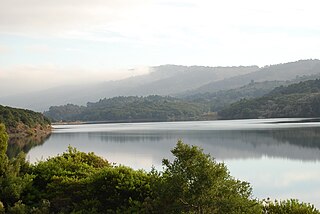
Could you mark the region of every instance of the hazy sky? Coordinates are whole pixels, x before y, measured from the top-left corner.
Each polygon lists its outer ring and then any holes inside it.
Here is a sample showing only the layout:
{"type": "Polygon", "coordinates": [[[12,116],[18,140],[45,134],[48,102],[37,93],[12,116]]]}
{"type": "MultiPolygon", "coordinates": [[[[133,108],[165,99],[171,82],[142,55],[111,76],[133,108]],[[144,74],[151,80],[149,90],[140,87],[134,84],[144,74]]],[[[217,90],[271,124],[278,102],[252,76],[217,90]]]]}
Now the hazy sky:
{"type": "Polygon", "coordinates": [[[0,0],[0,92],[1,97],[3,91],[14,93],[22,91],[35,90],[42,87],[51,87],[60,83],[100,81],[128,76],[146,72],[146,66],[165,64],[200,65],[214,66],[237,65],[264,65],[313,58],[320,58],[320,2],[316,0],[270,0],[266,1],[248,0],[226,0],[222,1],[208,0],[49,0],[0,0]]]}

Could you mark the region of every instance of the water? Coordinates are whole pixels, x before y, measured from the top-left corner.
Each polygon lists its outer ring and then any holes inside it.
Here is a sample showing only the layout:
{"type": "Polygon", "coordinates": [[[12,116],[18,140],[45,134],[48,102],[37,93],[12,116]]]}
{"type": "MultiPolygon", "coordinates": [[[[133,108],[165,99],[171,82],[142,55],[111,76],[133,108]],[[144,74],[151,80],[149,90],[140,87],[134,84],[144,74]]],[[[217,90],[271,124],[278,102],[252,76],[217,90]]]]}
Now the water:
{"type": "Polygon", "coordinates": [[[68,144],[82,151],[88,152],[92,151],[112,162],[129,166],[136,169],[150,170],[153,165],[159,170],[163,169],[160,161],[164,158],[172,158],[170,151],[179,139],[186,143],[202,147],[205,153],[210,153],[217,161],[225,162],[233,177],[250,182],[253,189],[254,197],[278,199],[296,198],[304,202],[310,202],[320,209],[320,122],[309,122],[305,123],[293,122],[297,119],[265,119],[263,120],[237,120],[221,121],[185,122],[140,123],[69,125],[60,125],[54,126],[54,130],[51,136],[43,145],[35,147],[28,153],[29,161],[34,162],[60,154],[67,150],[68,144]],[[290,123],[281,123],[289,120],[290,123]]]}

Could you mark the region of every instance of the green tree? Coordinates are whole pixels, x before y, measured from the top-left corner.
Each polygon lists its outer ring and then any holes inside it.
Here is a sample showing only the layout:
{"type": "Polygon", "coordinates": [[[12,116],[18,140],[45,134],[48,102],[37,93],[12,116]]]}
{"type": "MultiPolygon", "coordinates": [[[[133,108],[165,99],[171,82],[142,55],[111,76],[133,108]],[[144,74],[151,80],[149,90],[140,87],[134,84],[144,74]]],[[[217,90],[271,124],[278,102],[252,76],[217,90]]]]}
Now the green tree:
{"type": "Polygon", "coordinates": [[[204,154],[202,150],[195,146],[185,145],[180,140],[172,151],[175,158],[173,163],[166,159],[163,160],[163,165],[166,167],[162,177],[159,182],[157,191],[159,192],[158,198],[155,202],[155,207],[161,208],[166,213],[250,213],[259,213],[260,207],[257,201],[251,199],[251,189],[248,183],[237,180],[231,177],[225,165],[217,162],[207,154],[204,154]]]}
{"type": "Polygon", "coordinates": [[[28,164],[25,161],[25,156],[22,152],[15,158],[9,160],[6,154],[8,136],[5,131],[5,126],[0,123],[0,188],[0,201],[4,202],[4,207],[8,207],[12,206],[17,202],[18,202],[26,187],[30,184],[32,180],[32,176],[25,173],[28,164]]]}
{"type": "Polygon", "coordinates": [[[8,134],[6,133],[6,129],[4,125],[2,124],[0,124],[0,176],[3,176],[5,174],[8,162],[8,158],[6,154],[7,148],[8,134]]]}
{"type": "Polygon", "coordinates": [[[300,203],[298,200],[294,199],[289,199],[287,200],[279,201],[275,200],[277,201],[264,200],[261,202],[263,207],[263,214],[319,214],[320,212],[320,211],[316,209],[313,205],[305,203],[300,203]]]}

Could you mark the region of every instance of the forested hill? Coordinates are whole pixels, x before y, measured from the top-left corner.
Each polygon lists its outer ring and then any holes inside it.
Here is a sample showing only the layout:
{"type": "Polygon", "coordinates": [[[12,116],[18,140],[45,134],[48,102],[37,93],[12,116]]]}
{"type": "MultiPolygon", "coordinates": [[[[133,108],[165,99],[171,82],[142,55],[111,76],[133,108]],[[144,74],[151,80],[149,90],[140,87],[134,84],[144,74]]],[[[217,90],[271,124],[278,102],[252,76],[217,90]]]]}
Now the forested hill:
{"type": "Polygon", "coordinates": [[[101,79],[102,82],[98,82],[86,85],[84,84],[66,85],[32,93],[16,95],[5,97],[0,97],[0,103],[4,103],[9,106],[12,105],[39,111],[47,110],[50,106],[63,105],[69,103],[80,105],[84,105],[89,101],[95,101],[105,97],[108,98],[119,96],[140,96],[157,95],[166,96],[181,93],[188,90],[192,90],[205,84],[244,74],[250,73],[258,70],[259,66],[243,66],[221,67],[191,66],[171,65],[160,65],[162,66],[150,67],[148,68],[149,72],[145,74],[114,81],[105,81],[101,79]]]}
{"type": "Polygon", "coordinates": [[[222,110],[218,113],[219,117],[223,119],[267,118],[292,117],[320,117],[320,78],[315,80],[310,80],[294,84],[287,86],[282,86],[276,88],[266,95],[262,97],[253,99],[243,99],[237,102],[222,110]]]}
{"type": "Polygon", "coordinates": [[[221,110],[227,106],[242,99],[254,98],[261,97],[273,90],[275,88],[287,84],[287,81],[272,81],[256,82],[252,81],[252,82],[244,86],[233,89],[227,90],[222,90],[217,92],[209,93],[202,93],[191,95],[185,96],[181,96],[182,99],[187,100],[191,102],[202,103],[208,106],[211,112],[216,112],[221,110]]]}
{"type": "Polygon", "coordinates": [[[46,132],[50,131],[50,120],[40,113],[34,112],[30,110],[21,109],[4,106],[0,105],[0,123],[1,123],[5,124],[7,131],[10,135],[31,135],[36,134],[39,132],[46,132]]]}
{"type": "Polygon", "coordinates": [[[274,65],[266,66],[254,72],[223,79],[224,80],[209,83],[198,88],[192,91],[187,92],[187,94],[195,94],[199,93],[212,92],[222,90],[237,88],[247,84],[252,80],[256,82],[271,81],[277,80],[278,81],[284,81],[288,80],[290,81],[297,77],[300,77],[305,75],[309,76],[310,75],[315,75],[320,73],[320,60],[299,60],[299,61],[274,65]]]}
{"type": "Polygon", "coordinates": [[[145,97],[132,96],[126,97],[117,97],[106,99],[102,99],[95,103],[87,103],[87,106],[81,106],[70,104],[59,106],[53,106],[48,109],[50,110],[43,113],[54,121],[98,121],[127,122],[150,121],[165,121],[188,120],[195,120],[200,118],[207,110],[204,105],[189,102],[167,96],[165,97],[152,95],[145,97]]]}

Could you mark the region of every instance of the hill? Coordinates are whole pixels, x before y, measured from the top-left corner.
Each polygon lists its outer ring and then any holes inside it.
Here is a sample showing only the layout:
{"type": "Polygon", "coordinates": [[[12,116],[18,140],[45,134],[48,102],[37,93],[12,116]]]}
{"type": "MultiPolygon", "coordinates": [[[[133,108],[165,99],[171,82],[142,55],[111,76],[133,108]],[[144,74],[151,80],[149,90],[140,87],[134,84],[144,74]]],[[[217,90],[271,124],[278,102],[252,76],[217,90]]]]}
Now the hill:
{"type": "Polygon", "coordinates": [[[0,97],[0,103],[12,106],[31,109],[42,112],[49,109],[50,106],[64,105],[68,103],[79,105],[85,105],[88,101],[93,102],[102,98],[108,98],[118,96],[142,96],[155,95],[179,97],[184,97],[197,94],[209,93],[213,93],[224,90],[236,89],[254,82],[291,81],[298,77],[314,75],[319,75],[320,71],[320,60],[300,60],[301,61],[266,66],[261,68],[257,66],[217,67],[195,66],[165,65],[150,67],[150,72],[144,75],[136,76],[120,80],[103,82],[87,85],[73,85],[63,86],[32,93],[6,97],[0,97]]]}
{"type": "Polygon", "coordinates": [[[10,135],[19,133],[22,131],[17,129],[21,128],[26,129],[31,135],[33,131],[38,131],[35,129],[46,129],[49,125],[50,127],[50,122],[48,118],[46,118],[43,114],[39,113],[29,110],[14,108],[0,105],[0,123],[1,123],[5,124],[7,131],[10,135]]]}
{"type": "Polygon", "coordinates": [[[263,67],[256,71],[246,74],[236,76],[219,81],[209,83],[202,86],[194,90],[186,92],[185,95],[189,95],[209,92],[213,92],[217,91],[237,88],[246,85],[252,81],[256,82],[273,81],[277,80],[278,81],[283,81],[292,80],[299,77],[307,75],[308,76],[318,74],[320,73],[320,60],[299,60],[299,61],[287,63],[272,65],[263,67]]]}
{"type": "Polygon", "coordinates": [[[181,93],[188,90],[192,90],[210,82],[213,82],[239,75],[253,72],[259,69],[257,66],[222,67],[189,66],[169,65],[163,65],[161,66],[151,67],[148,74],[137,76],[115,81],[110,81],[87,85],[71,85],[54,88],[32,93],[6,97],[0,97],[0,103],[12,106],[26,108],[38,111],[48,110],[50,106],[59,105],[63,105],[69,103],[80,105],[85,105],[88,101],[92,102],[104,98],[108,98],[118,96],[133,96],[162,95],[168,95],[181,93]]]}
{"type": "Polygon", "coordinates": [[[188,95],[181,95],[177,97],[192,102],[201,103],[208,106],[209,110],[213,112],[219,111],[233,103],[238,101],[242,99],[248,99],[261,97],[267,94],[277,87],[290,85],[291,84],[298,83],[302,81],[311,80],[315,79],[320,78],[320,74],[315,74],[313,75],[308,75],[298,76],[292,80],[281,81],[273,80],[275,81],[270,81],[256,82],[252,80],[249,84],[239,87],[232,89],[225,90],[221,90],[216,92],[210,92],[200,93],[188,95]]]}
{"type": "Polygon", "coordinates": [[[43,113],[54,121],[95,121],[118,122],[129,122],[152,121],[166,121],[189,120],[195,120],[200,118],[207,110],[204,105],[197,104],[170,97],[164,97],[152,95],[145,97],[130,96],[128,97],[117,97],[106,99],[106,98],[94,103],[89,102],[86,106],[80,106],[72,104],[69,104],[61,106],[53,106],[48,109],[50,110],[43,113]]]}
{"type": "Polygon", "coordinates": [[[28,110],[9,107],[0,105],[0,123],[5,124],[9,137],[8,154],[11,158],[15,156],[21,151],[27,152],[34,146],[41,144],[50,135],[51,131],[51,124],[48,118],[46,118],[43,114],[35,112],[28,110]]]}
{"type": "Polygon", "coordinates": [[[190,95],[179,97],[190,102],[203,103],[201,104],[207,105],[211,112],[215,112],[221,110],[230,104],[245,98],[253,98],[260,97],[268,93],[278,86],[284,85],[288,84],[288,81],[272,81],[256,82],[252,81],[252,82],[248,84],[234,89],[224,90],[219,91],[210,93],[209,92],[190,95]]]}
{"type": "Polygon", "coordinates": [[[295,117],[320,117],[320,78],[315,80],[310,80],[294,84],[287,86],[282,86],[276,88],[266,95],[262,97],[253,99],[243,99],[218,112],[219,117],[223,119],[231,119],[264,118],[295,117]]]}

